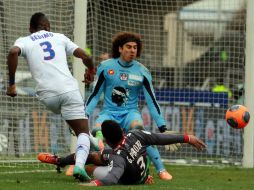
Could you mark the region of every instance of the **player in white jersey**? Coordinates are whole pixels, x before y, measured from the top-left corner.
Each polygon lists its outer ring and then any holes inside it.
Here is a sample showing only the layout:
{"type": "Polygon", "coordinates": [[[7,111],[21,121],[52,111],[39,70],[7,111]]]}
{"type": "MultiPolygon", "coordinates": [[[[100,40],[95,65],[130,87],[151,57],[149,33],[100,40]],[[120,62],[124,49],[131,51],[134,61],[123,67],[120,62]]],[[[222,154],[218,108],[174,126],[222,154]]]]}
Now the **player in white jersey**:
{"type": "Polygon", "coordinates": [[[95,69],[91,59],[84,51],[63,34],[50,32],[50,23],[46,16],[42,13],[38,12],[33,15],[30,20],[30,29],[31,35],[17,39],[14,45],[10,50],[7,59],[9,74],[9,85],[7,89],[7,95],[13,97],[17,96],[15,82],[15,74],[18,62],[18,56],[21,55],[27,60],[31,73],[37,84],[36,91],[39,99],[47,108],[55,113],[60,113],[65,120],[73,130],[77,136],[76,159],[73,174],[74,176],[82,181],[90,179],[85,170],[84,167],[90,148],[89,133],[88,121],[84,111],[84,104],[83,99],[79,91],[77,80],[72,75],[68,68],[66,55],[72,55],[81,59],[86,67],[88,67],[89,76],[85,79],[87,82],[92,81],[95,73],[95,69]]]}

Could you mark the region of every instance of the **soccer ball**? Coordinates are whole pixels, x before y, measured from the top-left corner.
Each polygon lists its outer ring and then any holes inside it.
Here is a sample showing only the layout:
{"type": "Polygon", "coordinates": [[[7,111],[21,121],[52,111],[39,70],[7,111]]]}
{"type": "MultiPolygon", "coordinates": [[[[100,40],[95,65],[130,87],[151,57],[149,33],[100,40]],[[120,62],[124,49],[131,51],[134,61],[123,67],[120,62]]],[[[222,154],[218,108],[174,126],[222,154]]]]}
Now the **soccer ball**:
{"type": "Polygon", "coordinates": [[[233,105],[226,111],[226,115],[225,116],[226,120],[230,127],[237,129],[240,129],[246,127],[250,119],[250,114],[248,110],[245,106],[241,105],[233,105]]]}

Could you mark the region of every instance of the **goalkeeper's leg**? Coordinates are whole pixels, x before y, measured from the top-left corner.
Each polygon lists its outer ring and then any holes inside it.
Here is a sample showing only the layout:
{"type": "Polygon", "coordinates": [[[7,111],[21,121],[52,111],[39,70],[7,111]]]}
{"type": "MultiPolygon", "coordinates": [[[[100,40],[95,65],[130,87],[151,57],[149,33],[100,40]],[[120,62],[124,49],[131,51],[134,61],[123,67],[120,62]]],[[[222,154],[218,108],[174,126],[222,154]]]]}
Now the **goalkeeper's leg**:
{"type": "Polygon", "coordinates": [[[115,120],[112,116],[110,112],[102,112],[102,114],[101,112],[95,122],[95,126],[93,128],[91,132],[92,135],[90,136],[92,144],[95,144],[95,147],[100,150],[103,150],[105,147],[103,140],[103,136],[101,130],[101,123],[102,125],[103,121],[108,120],[115,120]]]}
{"type": "MultiPolygon", "coordinates": [[[[95,148],[95,150],[103,150],[105,147],[103,140],[103,137],[100,127],[97,127],[97,126],[92,129],[92,134],[90,136],[91,146],[92,144],[95,148]]],[[[100,125],[99,123],[98,125],[100,125]]]]}

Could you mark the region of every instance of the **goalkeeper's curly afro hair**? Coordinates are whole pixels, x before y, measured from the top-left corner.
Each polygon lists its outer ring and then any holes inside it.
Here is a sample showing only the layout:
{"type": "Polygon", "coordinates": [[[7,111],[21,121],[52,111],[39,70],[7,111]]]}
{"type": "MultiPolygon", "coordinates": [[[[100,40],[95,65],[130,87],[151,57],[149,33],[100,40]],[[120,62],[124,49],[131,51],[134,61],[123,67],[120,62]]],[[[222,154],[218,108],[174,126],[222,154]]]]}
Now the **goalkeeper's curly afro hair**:
{"type": "Polygon", "coordinates": [[[101,130],[104,138],[106,139],[107,143],[109,143],[114,146],[114,145],[118,145],[116,144],[123,139],[123,132],[119,124],[116,122],[112,120],[106,120],[102,123],[101,128],[101,130]]]}
{"type": "Polygon", "coordinates": [[[112,56],[113,58],[117,58],[120,57],[119,47],[123,47],[124,44],[130,42],[136,42],[137,44],[137,57],[140,57],[143,47],[141,39],[141,35],[136,33],[126,32],[119,32],[113,37],[112,42],[112,56]]]}

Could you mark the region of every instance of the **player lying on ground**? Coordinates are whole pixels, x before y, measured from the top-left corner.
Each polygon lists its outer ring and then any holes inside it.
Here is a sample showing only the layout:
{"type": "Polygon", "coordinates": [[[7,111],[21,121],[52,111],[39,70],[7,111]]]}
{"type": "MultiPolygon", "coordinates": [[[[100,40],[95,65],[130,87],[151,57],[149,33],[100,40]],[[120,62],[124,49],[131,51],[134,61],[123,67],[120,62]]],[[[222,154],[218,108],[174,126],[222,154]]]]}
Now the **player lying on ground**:
{"type": "MultiPolygon", "coordinates": [[[[112,149],[110,150],[104,150],[100,153],[97,153],[97,156],[91,155],[95,153],[89,154],[89,158],[93,157],[92,161],[96,164],[111,166],[109,167],[101,168],[105,173],[102,177],[95,176],[95,179],[89,183],[85,183],[81,185],[88,186],[98,186],[118,184],[130,185],[131,184],[144,184],[148,180],[149,172],[149,167],[147,158],[146,153],[146,147],[150,145],[164,145],[178,143],[187,143],[193,146],[200,151],[207,147],[206,146],[205,143],[196,137],[192,135],[181,135],[167,134],[151,133],[146,131],[140,130],[135,130],[129,131],[125,136],[119,124],[112,120],[107,120],[103,122],[101,127],[104,138],[107,143],[112,149]]],[[[74,154],[68,156],[64,158],[58,158],[55,156],[46,153],[40,158],[41,153],[38,158],[40,161],[47,163],[51,163],[56,165],[63,166],[74,163],[74,154]]]]}

